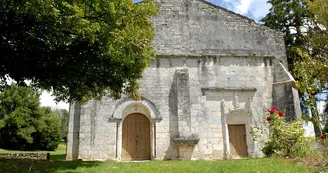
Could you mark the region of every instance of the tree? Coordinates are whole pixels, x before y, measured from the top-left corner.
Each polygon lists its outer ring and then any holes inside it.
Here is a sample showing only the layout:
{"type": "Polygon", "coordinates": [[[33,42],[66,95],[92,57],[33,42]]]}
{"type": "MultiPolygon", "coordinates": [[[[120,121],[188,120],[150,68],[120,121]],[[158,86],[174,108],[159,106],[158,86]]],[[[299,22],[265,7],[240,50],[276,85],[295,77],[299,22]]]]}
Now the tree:
{"type": "Polygon", "coordinates": [[[264,22],[264,25],[276,30],[280,31],[284,33],[284,40],[286,47],[286,51],[289,70],[293,71],[293,64],[297,56],[298,58],[297,48],[306,49],[306,41],[304,33],[304,27],[306,27],[309,16],[310,15],[304,0],[270,0],[266,3],[272,4],[272,6],[269,10],[269,13],[260,21],[264,22]]]}
{"type": "Polygon", "coordinates": [[[50,150],[54,150],[58,145],[61,139],[60,119],[56,114],[52,112],[50,108],[40,107],[39,94],[30,87],[18,87],[15,85],[11,85],[0,94],[0,147],[8,149],[29,150],[43,149],[50,150]]]}
{"type": "Polygon", "coordinates": [[[309,47],[309,51],[298,50],[300,58],[295,63],[294,74],[297,80],[297,86],[302,92],[307,93],[309,100],[311,111],[311,120],[314,125],[315,134],[318,138],[322,133],[321,126],[321,122],[318,111],[316,103],[315,95],[321,92],[325,88],[327,87],[328,79],[328,63],[327,59],[328,51],[328,33],[326,28],[328,27],[328,13],[325,8],[328,6],[328,2],[324,0],[318,0],[314,1],[306,0],[308,4],[309,11],[313,14],[311,17],[311,26],[308,28],[307,37],[309,47]]]}
{"type": "Polygon", "coordinates": [[[143,71],[154,57],[154,52],[151,44],[154,36],[153,32],[154,28],[149,18],[157,13],[156,7],[152,0],[146,0],[142,3],[133,4],[131,0],[119,0],[111,1],[95,0],[91,1],[79,0],[0,0],[0,50],[1,54],[0,75],[0,83],[3,88],[8,78],[14,79],[20,85],[24,85],[26,80],[31,80],[32,86],[52,91],[57,100],[76,101],[83,101],[92,98],[99,98],[108,93],[117,98],[123,92],[132,97],[137,97],[138,81],[143,71]]]}
{"type": "Polygon", "coordinates": [[[321,39],[324,38],[325,34],[318,24],[320,23],[318,19],[315,19],[317,12],[313,11],[312,6],[307,0],[271,0],[267,1],[273,5],[268,15],[265,16],[262,20],[266,26],[284,32],[284,39],[286,47],[289,70],[293,72],[293,75],[296,80],[296,84],[300,92],[301,98],[301,105],[305,116],[310,116],[309,120],[313,123],[316,136],[321,136],[321,131],[319,114],[316,103],[316,95],[319,94],[326,85],[327,72],[324,71],[326,67],[325,56],[322,51],[322,46],[324,45],[321,39]],[[305,115],[310,112],[311,115],[305,115]]]}
{"type": "Polygon", "coordinates": [[[17,87],[13,85],[0,94],[0,119],[2,126],[0,130],[0,147],[4,148],[21,149],[26,149],[26,145],[27,145],[33,142],[32,134],[36,132],[36,128],[37,120],[40,115],[38,112],[38,107],[40,106],[39,99],[39,94],[34,91],[30,88],[21,87],[17,87]]]}
{"type": "Polygon", "coordinates": [[[66,141],[67,139],[68,128],[69,116],[69,112],[65,109],[58,109],[54,111],[56,112],[55,113],[59,116],[61,121],[61,125],[62,139],[66,141]]]}
{"type": "Polygon", "coordinates": [[[41,117],[38,122],[37,128],[37,132],[33,134],[33,138],[34,140],[33,144],[34,148],[33,149],[43,150],[52,151],[56,149],[61,141],[62,137],[61,123],[61,119],[56,112],[51,111],[50,107],[41,107],[39,110],[42,116],[41,117]]]}
{"type": "Polygon", "coordinates": [[[307,98],[307,103],[305,108],[309,108],[311,111],[311,117],[308,119],[313,123],[314,127],[315,134],[318,138],[322,133],[320,120],[316,102],[316,95],[321,92],[327,82],[328,73],[327,68],[327,63],[322,61],[327,61],[315,56],[311,56],[307,53],[299,49],[300,60],[294,63],[294,76],[297,78],[296,85],[300,92],[305,93],[307,98]]]}

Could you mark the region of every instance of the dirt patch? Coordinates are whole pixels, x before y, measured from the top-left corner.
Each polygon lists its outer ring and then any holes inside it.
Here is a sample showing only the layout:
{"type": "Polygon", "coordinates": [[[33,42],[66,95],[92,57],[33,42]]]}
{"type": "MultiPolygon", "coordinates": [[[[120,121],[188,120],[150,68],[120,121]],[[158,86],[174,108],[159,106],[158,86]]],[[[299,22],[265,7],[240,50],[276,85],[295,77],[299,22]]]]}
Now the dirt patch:
{"type": "Polygon", "coordinates": [[[314,169],[326,172],[328,172],[328,161],[324,161],[323,159],[319,158],[297,158],[293,159],[283,159],[284,161],[289,162],[293,162],[297,164],[302,165],[306,167],[314,168],[314,169]]]}

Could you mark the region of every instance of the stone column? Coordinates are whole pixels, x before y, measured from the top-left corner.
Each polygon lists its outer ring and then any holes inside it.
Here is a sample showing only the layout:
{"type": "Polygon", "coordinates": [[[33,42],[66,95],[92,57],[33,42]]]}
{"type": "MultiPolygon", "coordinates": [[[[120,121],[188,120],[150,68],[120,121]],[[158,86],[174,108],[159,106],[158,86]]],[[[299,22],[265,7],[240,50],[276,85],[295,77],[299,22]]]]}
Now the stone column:
{"type": "Polygon", "coordinates": [[[117,148],[117,160],[120,161],[122,156],[122,124],[121,126],[122,122],[120,121],[118,121],[117,124],[117,144],[116,142],[117,148]]]}
{"type": "Polygon", "coordinates": [[[222,123],[223,137],[224,151],[224,155],[225,159],[227,159],[231,158],[230,149],[229,139],[228,126],[226,122],[226,117],[227,119],[226,113],[226,109],[225,100],[222,100],[221,103],[221,113],[222,123]]]}
{"type": "Polygon", "coordinates": [[[186,137],[191,135],[191,125],[190,108],[191,102],[190,104],[189,84],[189,79],[188,68],[181,68],[176,70],[176,80],[177,94],[177,98],[178,104],[177,102],[178,114],[178,130],[180,137],[186,137]]]}
{"type": "Polygon", "coordinates": [[[81,106],[79,103],[74,102],[74,103],[70,105],[69,112],[69,122],[67,140],[67,152],[66,159],[69,160],[77,160],[78,158],[79,150],[79,146],[80,138],[79,140],[80,126],[81,106]]]}
{"type": "Polygon", "coordinates": [[[152,149],[153,154],[152,152],[153,159],[156,159],[156,121],[153,121],[152,124],[152,133],[153,131],[152,138],[152,145],[153,151],[152,149]]]}

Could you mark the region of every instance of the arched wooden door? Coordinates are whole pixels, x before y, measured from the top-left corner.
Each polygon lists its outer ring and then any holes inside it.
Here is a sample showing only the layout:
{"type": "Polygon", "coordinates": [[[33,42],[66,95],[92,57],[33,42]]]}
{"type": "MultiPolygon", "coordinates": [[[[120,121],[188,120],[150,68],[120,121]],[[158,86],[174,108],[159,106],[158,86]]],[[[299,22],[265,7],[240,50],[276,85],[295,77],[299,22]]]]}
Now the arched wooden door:
{"type": "Polygon", "coordinates": [[[247,149],[246,134],[245,125],[243,124],[239,124],[237,125],[228,125],[229,136],[230,148],[230,152],[233,158],[236,157],[247,157],[248,155],[247,149]]]}
{"type": "Polygon", "coordinates": [[[123,123],[122,144],[122,160],[149,160],[150,158],[150,123],[147,117],[141,114],[131,114],[126,117],[123,123]]]}

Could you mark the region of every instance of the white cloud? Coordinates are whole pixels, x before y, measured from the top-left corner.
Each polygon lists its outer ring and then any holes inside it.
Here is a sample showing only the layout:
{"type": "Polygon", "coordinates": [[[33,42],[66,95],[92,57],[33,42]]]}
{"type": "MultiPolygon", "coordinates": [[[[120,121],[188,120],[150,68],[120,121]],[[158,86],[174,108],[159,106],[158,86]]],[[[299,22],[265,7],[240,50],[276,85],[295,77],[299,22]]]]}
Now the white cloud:
{"type": "Polygon", "coordinates": [[[266,0],[207,0],[207,1],[225,8],[229,10],[233,11],[242,15],[244,15],[256,21],[258,21],[264,17],[269,11],[269,9],[271,6],[270,4],[266,3],[266,0]]]}
{"type": "Polygon", "coordinates": [[[64,102],[61,102],[57,103],[54,101],[54,97],[50,95],[52,94],[51,93],[46,91],[43,91],[40,98],[41,106],[48,106],[52,108],[53,109],[64,109],[69,110],[69,104],[64,102]]]}
{"type": "Polygon", "coordinates": [[[265,15],[269,13],[269,9],[271,8],[271,4],[267,3],[265,2],[267,1],[261,0],[253,0],[249,7],[250,7],[249,10],[255,18],[253,19],[257,21],[258,21],[262,19],[265,15]]]}
{"type": "Polygon", "coordinates": [[[241,0],[237,6],[236,7],[238,11],[236,12],[239,12],[241,14],[245,14],[249,11],[250,5],[254,0],[241,0]]]}

